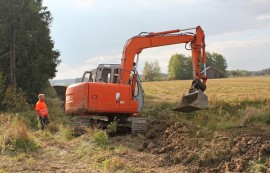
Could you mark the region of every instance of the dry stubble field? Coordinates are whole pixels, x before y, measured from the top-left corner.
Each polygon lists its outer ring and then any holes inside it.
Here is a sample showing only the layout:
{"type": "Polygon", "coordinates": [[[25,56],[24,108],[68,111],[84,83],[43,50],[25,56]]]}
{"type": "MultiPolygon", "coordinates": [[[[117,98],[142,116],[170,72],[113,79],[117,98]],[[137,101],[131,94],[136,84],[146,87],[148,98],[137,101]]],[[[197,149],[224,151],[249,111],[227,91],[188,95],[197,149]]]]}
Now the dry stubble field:
{"type": "MultiPolygon", "coordinates": [[[[270,99],[270,75],[265,77],[258,77],[236,78],[212,79],[208,79],[207,84],[207,88],[205,92],[208,97],[210,102],[221,101],[228,101],[248,99],[270,99]]],[[[191,80],[185,80],[183,81],[172,81],[150,82],[143,82],[143,87],[146,94],[146,101],[153,101],[158,102],[162,101],[167,102],[175,102],[179,100],[183,94],[187,93],[191,85],[191,80]]]]}

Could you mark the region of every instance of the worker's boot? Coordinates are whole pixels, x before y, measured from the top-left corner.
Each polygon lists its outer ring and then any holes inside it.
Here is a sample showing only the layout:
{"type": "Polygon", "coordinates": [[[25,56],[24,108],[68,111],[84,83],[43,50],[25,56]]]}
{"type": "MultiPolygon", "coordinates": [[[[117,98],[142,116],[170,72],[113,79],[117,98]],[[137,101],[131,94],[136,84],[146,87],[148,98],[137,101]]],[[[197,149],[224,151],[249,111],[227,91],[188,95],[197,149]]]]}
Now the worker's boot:
{"type": "Polygon", "coordinates": [[[45,128],[44,124],[42,124],[41,127],[42,130],[46,129],[45,128]]]}

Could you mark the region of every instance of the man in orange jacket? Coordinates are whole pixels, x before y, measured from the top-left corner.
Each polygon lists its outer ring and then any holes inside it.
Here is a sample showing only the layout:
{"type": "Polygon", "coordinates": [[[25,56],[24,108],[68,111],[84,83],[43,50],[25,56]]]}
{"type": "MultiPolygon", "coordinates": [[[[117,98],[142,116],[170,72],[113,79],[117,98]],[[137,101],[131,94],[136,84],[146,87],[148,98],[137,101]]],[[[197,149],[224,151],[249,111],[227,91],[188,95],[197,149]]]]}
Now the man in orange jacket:
{"type": "Polygon", "coordinates": [[[39,101],[36,104],[35,110],[37,111],[39,121],[40,121],[42,128],[43,131],[45,127],[49,122],[49,118],[48,120],[49,115],[46,103],[44,102],[45,100],[45,95],[43,94],[39,94],[38,99],[39,97],[39,101]]]}

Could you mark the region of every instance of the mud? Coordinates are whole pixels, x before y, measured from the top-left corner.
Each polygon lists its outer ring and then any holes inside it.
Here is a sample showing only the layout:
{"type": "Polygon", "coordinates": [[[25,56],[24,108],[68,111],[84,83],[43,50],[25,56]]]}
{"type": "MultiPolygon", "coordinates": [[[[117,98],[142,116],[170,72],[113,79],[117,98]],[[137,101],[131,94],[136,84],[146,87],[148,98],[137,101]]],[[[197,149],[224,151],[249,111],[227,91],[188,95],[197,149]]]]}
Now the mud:
{"type": "Polygon", "coordinates": [[[182,165],[186,167],[188,172],[252,172],[256,171],[263,172],[270,172],[270,134],[268,131],[247,129],[236,129],[232,131],[225,131],[227,132],[220,131],[202,130],[193,125],[180,123],[178,122],[171,124],[152,122],[152,127],[146,135],[146,141],[137,149],[140,151],[148,152],[157,156],[157,160],[160,167],[178,165],[182,165]]]}

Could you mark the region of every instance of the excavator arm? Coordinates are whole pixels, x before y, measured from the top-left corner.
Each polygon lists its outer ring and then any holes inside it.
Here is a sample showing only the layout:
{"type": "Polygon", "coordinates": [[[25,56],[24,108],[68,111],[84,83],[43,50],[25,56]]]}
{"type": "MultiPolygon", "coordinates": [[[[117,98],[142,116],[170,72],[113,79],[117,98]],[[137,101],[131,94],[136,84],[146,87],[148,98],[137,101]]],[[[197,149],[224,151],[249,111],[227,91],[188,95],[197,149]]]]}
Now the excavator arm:
{"type": "MultiPolygon", "coordinates": [[[[191,87],[188,94],[183,96],[180,106],[173,110],[184,112],[191,112],[196,110],[200,110],[206,108],[208,103],[207,96],[202,93],[206,88],[206,82],[207,80],[206,73],[202,74],[200,72],[200,62],[204,62],[204,69],[206,63],[205,40],[204,32],[200,26],[195,27],[197,28],[192,28],[188,29],[180,30],[179,29],[161,32],[151,33],[142,33],[137,36],[133,37],[126,42],[123,49],[121,63],[121,69],[119,78],[121,84],[128,84],[129,82],[131,72],[134,65],[135,56],[140,54],[143,49],[162,46],[185,43],[186,45],[190,42],[190,49],[192,53],[192,57],[193,75],[194,79],[191,87]],[[195,33],[185,31],[197,29],[195,33]]],[[[137,59],[138,62],[138,56],[137,59]]],[[[134,86],[131,87],[134,88],[134,86]]]]}
{"type": "Polygon", "coordinates": [[[196,29],[196,33],[189,33],[191,32],[181,33],[181,31],[191,30],[189,29],[181,30],[173,30],[162,32],[153,33],[149,33],[145,35],[140,35],[133,37],[127,41],[124,47],[122,55],[121,64],[120,83],[127,83],[130,77],[130,72],[132,69],[136,54],[140,54],[143,49],[162,46],[177,44],[186,43],[186,44],[191,43],[192,58],[193,72],[194,79],[202,79],[203,84],[206,84],[207,77],[200,73],[200,61],[202,61],[205,65],[206,62],[205,43],[204,39],[205,37],[202,27],[198,26],[195,28],[190,28],[192,29],[196,29]],[[200,59],[202,54],[201,60],[200,59]]]}

